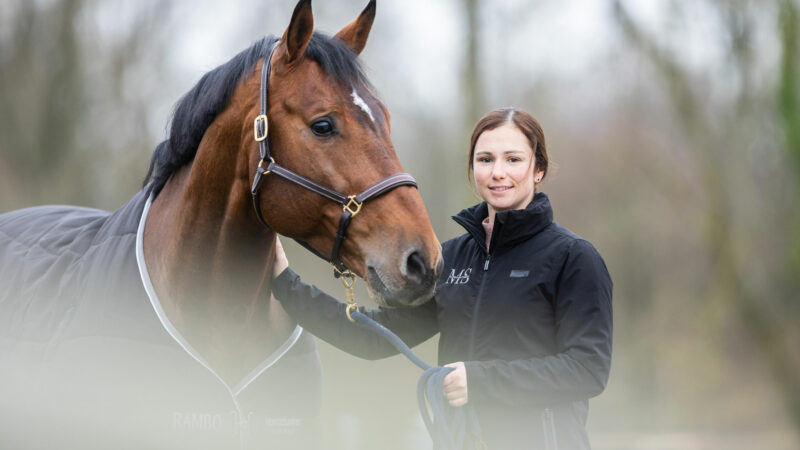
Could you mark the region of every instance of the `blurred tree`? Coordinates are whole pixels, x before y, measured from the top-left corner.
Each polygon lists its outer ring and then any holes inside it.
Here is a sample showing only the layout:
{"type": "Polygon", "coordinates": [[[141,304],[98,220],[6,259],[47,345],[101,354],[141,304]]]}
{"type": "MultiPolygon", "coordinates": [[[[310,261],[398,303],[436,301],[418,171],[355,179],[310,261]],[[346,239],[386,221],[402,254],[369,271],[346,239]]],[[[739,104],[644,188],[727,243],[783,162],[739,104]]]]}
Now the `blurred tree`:
{"type": "Polygon", "coordinates": [[[3,10],[2,24],[10,33],[0,46],[0,87],[0,109],[4,120],[0,121],[0,133],[3,137],[1,156],[4,169],[4,192],[19,196],[29,181],[37,178],[44,182],[44,173],[50,178],[74,150],[75,133],[80,115],[72,112],[82,110],[85,106],[81,101],[84,96],[79,70],[81,63],[76,34],[72,24],[81,8],[81,0],[70,0],[44,6],[36,2],[19,2],[12,7],[6,6],[3,10]],[[42,41],[42,32],[47,38],[42,41]]]}
{"type": "Polygon", "coordinates": [[[481,75],[482,71],[481,62],[481,49],[479,45],[481,38],[481,13],[480,9],[481,3],[477,0],[462,0],[465,17],[464,29],[467,35],[467,40],[462,68],[463,91],[465,102],[465,130],[471,130],[472,126],[484,113],[485,91],[481,75]]]}
{"type": "MultiPolygon", "coordinates": [[[[764,120],[782,128],[785,138],[781,147],[795,164],[794,177],[796,185],[800,178],[800,123],[798,119],[798,60],[797,3],[792,0],[781,0],[771,17],[780,26],[773,28],[768,23],[764,28],[779,31],[781,73],[765,86],[753,82],[754,74],[762,69],[752,50],[756,45],[755,29],[759,26],[754,8],[762,8],[763,3],[731,0],[711,0],[703,4],[717,15],[723,30],[716,36],[721,42],[706,42],[710,47],[721,48],[728,59],[724,66],[725,79],[711,81],[730,83],[732,95],[715,98],[707,92],[711,75],[691,68],[683,48],[673,51],[668,47],[677,35],[666,36],[666,44],[650,34],[635,20],[621,1],[614,0],[614,10],[616,22],[629,43],[650,61],[664,86],[676,121],[691,154],[702,195],[703,226],[700,232],[707,256],[708,276],[705,296],[707,305],[722,302],[733,307],[742,325],[749,333],[763,362],[771,371],[781,392],[794,427],[800,432],[800,366],[793,342],[793,327],[800,319],[800,311],[796,308],[797,276],[797,260],[798,226],[775,226],[771,220],[762,220],[755,233],[742,225],[742,216],[753,223],[768,211],[777,211],[776,216],[798,221],[800,190],[787,201],[781,202],[778,195],[768,195],[776,204],[744,202],[743,191],[755,178],[760,160],[752,156],[754,137],[764,120]],[[765,264],[768,259],[759,241],[763,235],[781,234],[784,242],[795,242],[795,251],[787,250],[779,269],[773,272],[766,268],[768,281],[759,283],[752,273],[753,264],[765,264]],[[777,85],[777,99],[772,95],[777,85]]],[[[688,6],[673,1],[672,6],[680,16],[688,6]]]]}
{"type": "Polygon", "coordinates": [[[106,207],[114,207],[131,192],[130,186],[141,179],[145,166],[140,162],[136,177],[129,176],[130,155],[147,155],[154,144],[147,131],[147,96],[136,95],[136,90],[158,81],[159,52],[143,53],[140,48],[148,40],[158,39],[168,11],[166,1],[154,0],[131,10],[131,5],[87,0],[45,1],[4,1],[0,9],[0,25],[3,35],[0,45],[0,149],[0,211],[43,202],[104,203],[106,207]],[[148,68],[145,76],[141,67],[148,68]]]}
{"type": "MultiPolygon", "coordinates": [[[[780,73],[777,96],[782,127],[787,149],[793,163],[794,171],[800,176],[800,44],[800,25],[798,21],[798,5],[791,0],[781,0],[779,11],[779,28],[781,48],[780,73]]],[[[800,271],[800,205],[796,205],[797,215],[793,218],[796,224],[792,244],[792,249],[790,269],[786,275],[791,278],[795,278],[800,271]]],[[[800,182],[795,186],[800,193],[800,182]]]]}

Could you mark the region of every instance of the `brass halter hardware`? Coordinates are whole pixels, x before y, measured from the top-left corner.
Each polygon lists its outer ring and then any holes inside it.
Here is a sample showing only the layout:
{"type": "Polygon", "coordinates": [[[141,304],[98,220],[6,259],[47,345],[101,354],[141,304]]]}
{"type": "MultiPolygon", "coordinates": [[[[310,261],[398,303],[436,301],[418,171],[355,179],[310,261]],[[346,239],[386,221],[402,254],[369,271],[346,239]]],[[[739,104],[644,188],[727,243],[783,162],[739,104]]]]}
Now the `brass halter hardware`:
{"type": "Polygon", "coordinates": [[[259,114],[254,120],[254,135],[255,141],[259,142],[263,141],[267,138],[268,132],[268,122],[266,114],[259,114]],[[259,128],[259,124],[262,124],[262,129],[259,128]]]}
{"type": "MultiPolygon", "coordinates": [[[[266,161],[263,158],[259,163],[258,167],[263,170],[263,174],[265,175],[270,173],[271,171],[272,170],[268,170],[269,165],[266,167],[263,166],[266,161]]],[[[271,156],[268,161],[273,164],[276,162],[274,160],[271,156]]]]}
{"type": "Polygon", "coordinates": [[[358,202],[355,195],[351,195],[347,197],[349,200],[347,204],[343,205],[343,211],[350,212],[352,218],[353,217],[360,212],[363,202],[358,202]]]}
{"type": "Polygon", "coordinates": [[[356,322],[351,316],[352,312],[358,309],[357,303],[356,305],[354,288],[356,281],[356,277],[354,273],[349,270],[340,271],[336,266],[332,264],[335,272],[341,280],[343,285],[345,288],[345,300],[347,305],[346,312],[347,318],[352,322],[356,322]]]}

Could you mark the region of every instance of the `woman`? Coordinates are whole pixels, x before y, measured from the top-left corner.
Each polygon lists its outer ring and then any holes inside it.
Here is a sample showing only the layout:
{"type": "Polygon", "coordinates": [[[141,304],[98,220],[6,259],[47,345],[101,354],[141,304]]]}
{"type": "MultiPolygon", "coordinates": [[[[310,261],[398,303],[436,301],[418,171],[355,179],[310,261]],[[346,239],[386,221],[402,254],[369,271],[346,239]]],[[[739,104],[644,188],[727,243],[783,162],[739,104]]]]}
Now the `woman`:
{"type": "MultiPolygon", "coordinates": [[[[612,282],[602,258],[590,243],[555,222],[547,195],[537,190],[547,173],[548,159],[542,128],[532,116],[521,110],[506,108],[489,112],[476,125],[470,142],[469,165],[478,193],[485,200],[453,217],[467,232],[443,244],[444,267],[433,300],[414,309],[379,309],[364,311],[413,346],[440,332],[438,363],[455,368],[445,379],[444,392],[451,406],[473,405],[479,419],[488,449],[584,449],[590,447],[585,429],[589,398],[604,391],[610,368],[612,332],[612,282]]],[[[302,326],[326,341],[354,355],[370,359],[386,357],[397,352],[390,345],[349,323],[345,318],[345,305],[302,281],[290,269],[281,248],[275,270],[274,295],[302,326]]]]}

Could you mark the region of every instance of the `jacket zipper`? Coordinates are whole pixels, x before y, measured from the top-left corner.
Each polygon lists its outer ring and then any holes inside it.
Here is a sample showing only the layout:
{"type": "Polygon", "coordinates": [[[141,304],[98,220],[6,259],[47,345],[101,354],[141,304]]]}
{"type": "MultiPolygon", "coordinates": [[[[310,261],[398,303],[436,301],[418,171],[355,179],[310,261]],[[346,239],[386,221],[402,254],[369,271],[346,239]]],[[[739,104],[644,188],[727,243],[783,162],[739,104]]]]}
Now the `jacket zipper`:
{"type": "Polygon", "coordinates": [[[491,255],[487,254],[483,267],[483,271],[478,293],[473,311],[469,344],[468,349],[468,356],[467,360],[474,360],[474,348],[477,325],[478,313],[480,308],[480,304],[489,267],[491,255]]]}
{"type": "Polygon", "coordinates": [[[552,409],[548,407],[542,411],[542,417],[543,433],[545,444],[545,450],[558,450],[557,440],[555,427],[554,416],[552,409]]]}

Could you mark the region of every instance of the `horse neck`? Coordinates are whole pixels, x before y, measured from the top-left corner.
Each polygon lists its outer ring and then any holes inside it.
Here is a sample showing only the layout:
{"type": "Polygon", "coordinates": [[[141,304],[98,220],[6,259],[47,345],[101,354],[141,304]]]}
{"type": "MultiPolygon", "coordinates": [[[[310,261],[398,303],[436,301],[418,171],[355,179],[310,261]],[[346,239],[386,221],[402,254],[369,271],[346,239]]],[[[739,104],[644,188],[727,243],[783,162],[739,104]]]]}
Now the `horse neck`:
{"type": "Polygon", "coordinates": [[[249,195],[246,156],[239,156],[239,139],[220,133],[213,135],[206,134],[191,165],[182,169],[171,178],[153,204],[146,228],[145,243],[145,256],[152,268],[154,285],[169,319],[184,336],[213,364],[232,367],[230,376],[235,379],[237,373],[258,362],[292,330],[291,322],[277,303],[268,293],[274,259],[274,232],[266,229],[255,220],[249,195]]]}

